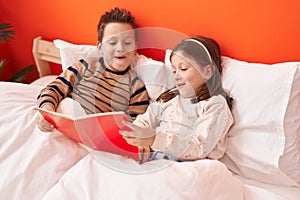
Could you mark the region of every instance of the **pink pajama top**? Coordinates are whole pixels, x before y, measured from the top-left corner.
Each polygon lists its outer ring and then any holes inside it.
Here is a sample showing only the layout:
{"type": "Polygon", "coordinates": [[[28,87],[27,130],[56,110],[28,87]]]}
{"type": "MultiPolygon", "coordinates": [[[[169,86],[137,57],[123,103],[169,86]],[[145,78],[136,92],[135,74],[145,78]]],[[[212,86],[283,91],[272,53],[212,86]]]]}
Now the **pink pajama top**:
{"type": "Polygon", "coordinates": [[[227,134],[234,121],[230,110],[224,97],[220,95],[211,97],[210,99],[201,101],[197,103],[192,103],[190,98],[185,99],[178,95],[167,102],[155,102],[150,105],[144,114],[139,115],[133,123],[140,126],[151,127],[156,130],[156,138],[151,148],[156,151],[160,151],[175,157],[181,160],[196,160],[205,158],[218,159],[222,157],[226,150],[227,146],[227,134]]]}

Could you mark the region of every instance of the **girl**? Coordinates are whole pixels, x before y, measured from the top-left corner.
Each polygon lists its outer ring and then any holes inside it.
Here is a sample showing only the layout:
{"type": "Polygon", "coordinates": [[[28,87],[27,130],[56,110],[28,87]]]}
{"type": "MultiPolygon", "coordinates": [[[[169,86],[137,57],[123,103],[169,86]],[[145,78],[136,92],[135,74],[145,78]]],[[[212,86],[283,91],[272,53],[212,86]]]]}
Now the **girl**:
{"type": "MultiPolygon", "coordinates": [[[[86,112],[88,114],[103,112],[119,111],[123,111],[133,119],[139,114],[144,113],[149,103],[149,98],[144,83],[138,78],[136,73],[130,69],[130,65],[136,53],[137,25],[134,18],[128,10],[115,8],[110,11],[102,15],[98,24],[98,40],[97,45],[103,56],[99,59],[83,59],[71,66],[61,74],[52,82],[45,87],[39,94],[37,102],[38,107],[54,111],[63,98],[70,97],[79,102],[86,112]]],[[[40,115],[37,124],[41,131],[51,131],[55,128],[40,115]]]]}
{"type": "Polygon", "coordinates": [[[150,105],[144,114],[139,115],[133,123],[127,122],[122,122],[132,130],[120,132],[128,143],[139,147],[145,153],[145,156],[141,155],[141,162],[149,160],[163,159],[167,159],[179,161],[185,161],[196,160],[205,158],[218,159],[223,156],[227,146],[227,133],[233,122],[233,118],[230,110],[231,106],[231,100],[227,95],[222,87],[221,76],[222,69],[219,44],[212,39],[204,37],[197,37],[184,40],[174,48],[171,54],[170,59],[175,76],[174,75],[175,88],[165,92],[158,97],[158,100],[150,105]]]}

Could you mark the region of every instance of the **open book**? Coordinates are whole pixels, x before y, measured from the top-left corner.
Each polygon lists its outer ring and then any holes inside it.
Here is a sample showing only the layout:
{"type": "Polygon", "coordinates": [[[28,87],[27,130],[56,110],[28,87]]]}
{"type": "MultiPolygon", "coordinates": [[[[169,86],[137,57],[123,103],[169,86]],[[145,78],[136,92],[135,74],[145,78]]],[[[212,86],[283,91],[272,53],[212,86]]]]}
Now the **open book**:
{"type": "Polygon", "coordinates": [[[113,112],[101,113],[86,115],[78,117],[74,117],[63,114],[56,112],[49,111],[44,109],[38,108],[39,111],[44,117],[47,121],[54,125],[55,128],[62,133],[72,139],[96,150],[104,151],[125,156],[132,158],[137,161],[139,161],[138,148],[127,143],[125,139],[119,134],[119,130],[130,130],[129,128],[122,124],[122,120],[128,120],[128,119],[124,112],[113,112]]]}

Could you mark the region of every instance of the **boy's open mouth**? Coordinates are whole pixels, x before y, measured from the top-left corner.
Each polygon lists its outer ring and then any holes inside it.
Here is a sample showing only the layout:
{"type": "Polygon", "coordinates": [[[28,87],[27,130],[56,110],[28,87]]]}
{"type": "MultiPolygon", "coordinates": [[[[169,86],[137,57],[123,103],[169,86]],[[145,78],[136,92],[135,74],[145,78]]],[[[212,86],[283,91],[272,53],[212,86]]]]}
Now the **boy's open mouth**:
{"type": "Polygon", "coordinates": [[[114,58],[121,59],[125,59],[127,57],[125,56],[117,56],[114,58]]]}

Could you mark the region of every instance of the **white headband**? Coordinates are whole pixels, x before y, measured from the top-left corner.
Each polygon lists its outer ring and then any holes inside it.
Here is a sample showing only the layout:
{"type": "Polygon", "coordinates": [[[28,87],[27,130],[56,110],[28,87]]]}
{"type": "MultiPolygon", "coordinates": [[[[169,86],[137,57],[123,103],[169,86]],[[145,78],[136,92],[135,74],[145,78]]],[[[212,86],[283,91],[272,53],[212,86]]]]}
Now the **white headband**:
{"type": "Polygon", "coordinates": [[[185,41],[191,41],[196,43],[200,45],[205,51],[209,58],[211,64],[213,64],[211,56],[208,50],[205,46],[204,44],[199,41],[195,39],[190,39],[192,38],[184,40],[185,41]]]}

